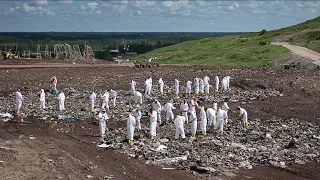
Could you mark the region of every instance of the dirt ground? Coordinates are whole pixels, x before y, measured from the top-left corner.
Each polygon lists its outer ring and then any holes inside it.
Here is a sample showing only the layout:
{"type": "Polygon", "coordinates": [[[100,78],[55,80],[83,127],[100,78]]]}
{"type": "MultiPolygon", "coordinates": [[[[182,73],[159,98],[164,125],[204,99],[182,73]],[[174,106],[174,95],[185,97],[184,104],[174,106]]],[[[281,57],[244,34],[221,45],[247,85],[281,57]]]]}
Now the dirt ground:
{"type": "MultiPolygon", "coordinates": [[[[304,165],[292,165],[287,170],[265,166],[257,166],[250,170],[240,170],[217,177],[205,177],[200,174],[187,172],[183,170],[164,170],[160,167],[148,165],[141,161],[129,158],[113,150],[98,149],[93,141],[100,137],[89,132],[83,131],[82,127],[89,127],[98,135],[98,126],[94,120],[78,121],[74,123],[72,132],[65,134],[54,132],[46,123],[28,117],[23,124],[21,121],[0,123],[0,179],[88,179],[90,174],[95,179],[101,179],[105,176],[114,175],[115,179],[224,179],[228,180],[257,179],[265,180],[278,179],[320,179],[320,166],[315,162],[310,162],[304,165]]],[[[104,90],[109,88],[125,90],[129,90],[129,83],[134,76],[139,90],[143,88],[145,78],[151,75],[155,80],[162,77],[167,85],[173,86],[175,77],[182,81],[208,75],[212,80],[215,75],[224,76],[229,75],[233,78],[231,82],[231,87],[239,87],[243,89],[257,89],[272,88],[280,91],[285,95],[266,99],[262,98],[248,103],[244,106],[249,113],[249,119],[259,118],[265,120],[272,117],[283,118],[297,118],[303,122],[319,123],[320,113],[320,91],[319,70],[293,70],[250,68],[224,68],[214,67],[210,68],[196,67],[167,66],[151,69],[137,69],[133,67],[95,67],[87,68],[83,67],[73,68],[68,67],[60,68],[32,68],[18,69],[4,68],[0,70],[0,79],[1,85],[0,96],[7,98],[9,94],[20,88],[24,94],[30,91],[37,91],[41,88],[50,88],[49,80],[54,75],[58,77],[58,88],[63,89],[71,86],[76,89],[82,89],[93,85],[95,90],[104,90]]],[[[230,108],[235,109],[237,105],[233,103],[230,108]]]]}

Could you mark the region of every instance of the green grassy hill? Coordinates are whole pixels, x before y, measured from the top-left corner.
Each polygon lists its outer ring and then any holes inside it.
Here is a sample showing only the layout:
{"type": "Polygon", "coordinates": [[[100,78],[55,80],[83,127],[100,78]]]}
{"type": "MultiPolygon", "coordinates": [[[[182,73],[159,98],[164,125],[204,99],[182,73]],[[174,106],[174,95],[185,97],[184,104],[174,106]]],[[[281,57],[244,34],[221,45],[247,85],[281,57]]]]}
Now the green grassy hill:
{"type": "MultiPolygon", "coordinates": [[[[316,29],[320,27],[320,17],[313,19],[297,25],[272,31],[266,31],[264,30],[260,32],[241,35],[233,35],[233,36],[205,38],[200,40],[189,41],[151,51],[147,53],[135,57],[135,60],[139,61],[143,61],[147,58],[156,57],[158,58],[152,62],[157,62],[165,64],[180,64],[203,65],[213,65],[256,66],[267,65],[271,60],[288,55],[290,51],[282,47],[269,44],[273,39],[282,35],[287,35],[296,34],[304,30],[316,29]]],[[[300,38],[301,42],[307,42],[307,38],[303,36],[306,33],[302,33],[297,36],[288,40],[293,42],[296,39],[300,38]]],[[[311,33],[318,32],[315,31],[311,33]]]]}

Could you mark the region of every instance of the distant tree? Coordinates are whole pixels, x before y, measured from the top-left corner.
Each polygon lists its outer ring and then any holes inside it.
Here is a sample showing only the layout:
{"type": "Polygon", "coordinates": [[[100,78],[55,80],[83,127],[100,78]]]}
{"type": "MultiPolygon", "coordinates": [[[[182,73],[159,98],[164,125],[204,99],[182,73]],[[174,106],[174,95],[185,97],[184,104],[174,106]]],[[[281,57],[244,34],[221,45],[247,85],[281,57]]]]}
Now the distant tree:
{"type": "Polygon", "coordinates": [[[108,61],[112,61],[113,59],[110,53],[110,51],[105,50],[103,51],[99,51],[95,52],[95,57],[99,59],[107,60],[108,61]]]}
{"type": "Polygon", "coordinates": [[[259,34],[260,35],[262,35],[266,33],[267,31],[268,30],[264,29],[260,31],[259,34]]]}
{"type": "Polygon", "coordinates": [[[266,45],[268,43],[265,41],[260,41],[259,44],[262,45],[266,45]]]}

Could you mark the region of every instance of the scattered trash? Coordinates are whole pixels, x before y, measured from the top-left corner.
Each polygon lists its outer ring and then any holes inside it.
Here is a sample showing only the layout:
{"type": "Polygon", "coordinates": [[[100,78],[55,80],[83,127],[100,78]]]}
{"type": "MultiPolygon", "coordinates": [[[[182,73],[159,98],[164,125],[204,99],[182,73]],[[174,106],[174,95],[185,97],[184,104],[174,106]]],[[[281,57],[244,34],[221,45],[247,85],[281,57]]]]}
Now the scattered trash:
{"type": "Polygon", "coordinates": [[[195,171],[199,173],[212,173],[216,172],[216,169],[215,169],[211,167],[204,167],[196,165],[195,166],[191,166],[190,169],[191,170],[195,171]]]}
{"type": "Polygon", "coordinates": [[[36,137],[30,136],[29,139],[34,140],[35,138],[36,137]]]}
{"type": "Polygon", "coordinates": [[[175,168],[161,168],[164,170],[173,170],[177,168],[175,168]]]}
{"type": "Polygon", "coordinates": [[[86,178],[91,179],[94,177],[91,175],[87,175],[86,178]]]}
{"type": "Polygon", "coordinates": [[[97,147],[104,148],[111,147],[111,145],[108,145],[104,143],[96,146],[99,146],[97,147]]]}
{"type": "Polygon", "coordinates": [[[114,179],[114,175],[106,175],[108,176],[104,176],[104,179],[110,180],[108,179],[114,179]]]}

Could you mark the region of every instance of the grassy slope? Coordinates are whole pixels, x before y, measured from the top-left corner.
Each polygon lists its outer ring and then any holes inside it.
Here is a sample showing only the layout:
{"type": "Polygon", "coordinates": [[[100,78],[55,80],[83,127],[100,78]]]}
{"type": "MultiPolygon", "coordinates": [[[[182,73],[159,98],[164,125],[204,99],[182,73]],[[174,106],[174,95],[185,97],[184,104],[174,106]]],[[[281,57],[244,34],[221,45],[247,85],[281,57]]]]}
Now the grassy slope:
{"type": "Polygon", "coordinates": [[[180,64],[203,65],[232,65],[259,66],[267,64],[270,60],[287,55],[290,51],[285,48],[268,44],[266,45],[259,45],[259,41],[270,41],[276,36],[282,34],[292,34],[307,29],[313,29],[319,27],[320,16],[318,18],[296,25],[290,27],[268,32],[262,35],[258,33],[252,33],[244,35],[231,36],[214,38],[205,38],[200,40],[188,41],[167,47],[154,50],[136,57],[135,60],[142,61],[147,58],[154,57],[158,58],[153,62],[158,62],[166,64],[180,64]]]}

